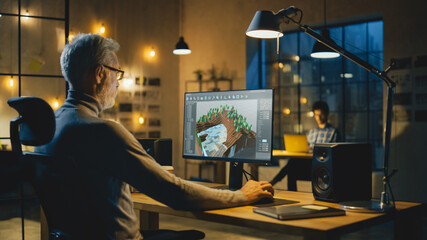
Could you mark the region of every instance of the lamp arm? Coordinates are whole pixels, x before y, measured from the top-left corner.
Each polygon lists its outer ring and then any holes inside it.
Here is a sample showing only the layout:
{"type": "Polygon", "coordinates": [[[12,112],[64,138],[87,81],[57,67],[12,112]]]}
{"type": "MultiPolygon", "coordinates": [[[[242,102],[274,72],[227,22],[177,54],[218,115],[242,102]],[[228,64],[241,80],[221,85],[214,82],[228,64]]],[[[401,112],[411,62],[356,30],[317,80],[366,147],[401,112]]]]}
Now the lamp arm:
{"type": "Polygon", "coordinates": [[[384,71],[380,71],[370,64],[336,44],[324,38],[319,34],[314,31],[313,29],[306,25],[303,25],[296,21],[292,18],[286,15],[284,15],[285,18],[294,23],[304,32],[308,35],[330,48],[334,51],[338,53],[362,67],[368,71],[374,74],[380,78],[386,83],[388,87],[394,88],[397,84],[387,77],[387,73],[390,69],[390,66],[384,71]]]}
{"type": "MultiPolygon", "coordinates": [[[[383,191],[381,195],[381,204],[386,205],[390,204],[387,191],[387,186],[389,186],[390,176],[388,175],[389,161],[390,144],[391,134],[392,116],[393,100],[393,90],[396,85],[387,75],[387,72],[391,69],[394,64],[394,61],[383,71],[379,70],[367,62],[361,59],[355,55],[349,52],[335,43],[328,40],[324,38],[307,25],[303,25],[296,21],[292,17],[288,16],[291,14],[280,14],[280,17],[282,17],[297,25],[298,25],[299,29],[316,40],[322,43],[334,51],[338,53],[377,76],[385,82],[387,86],[387,94],[386,117],[386,123],[384,135],[384,150],[383,169],[384,173],[383,182],[383,191]]],[[[299,10],[293,7],[289,7],[293,9],[291,12],[299,10]]]]}

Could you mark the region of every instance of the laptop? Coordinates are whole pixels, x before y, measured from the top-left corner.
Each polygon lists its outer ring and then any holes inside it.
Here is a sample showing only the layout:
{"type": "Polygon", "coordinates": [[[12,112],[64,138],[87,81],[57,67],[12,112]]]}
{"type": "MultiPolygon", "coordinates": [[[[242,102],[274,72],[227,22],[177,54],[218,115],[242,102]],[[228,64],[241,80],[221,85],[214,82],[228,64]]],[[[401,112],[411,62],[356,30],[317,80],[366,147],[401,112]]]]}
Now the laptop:
{"type": "Polygon", "coordinates": [[[285,150],[289,152],[298,152],[307,153],[309,152],[309,148],[306,135],[300,135],[284,134],[284,140],[285,150]]]}

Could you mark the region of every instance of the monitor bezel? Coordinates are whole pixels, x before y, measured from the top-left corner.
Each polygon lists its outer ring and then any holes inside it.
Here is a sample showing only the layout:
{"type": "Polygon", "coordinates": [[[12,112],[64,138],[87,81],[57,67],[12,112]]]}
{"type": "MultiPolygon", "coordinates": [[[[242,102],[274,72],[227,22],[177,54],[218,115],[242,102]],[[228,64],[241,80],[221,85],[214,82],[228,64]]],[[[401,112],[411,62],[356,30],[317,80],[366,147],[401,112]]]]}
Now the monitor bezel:
{"type": "Polygon", "coordinates": [[[273,143],[274,135],[273,137],[274,115],[274,89],[270,88],[266,88],[264,89],[247,89],[235,90],[217,91],[195,92],[185,92],[184,97],[184,110],[183,121],[182,150],[182,157],[186,159],[207,160],[218,161],[230,162],[251,163],[267,164],[265,165],[271,164],[273,157],[273,143]],[[237,92],[248,91],[267,91],[271,91],[272,101],[272,113],[271,118],[272,116],[271,136],[270,159],[268,160],[253,159],[241,158],[231,158],[209,157],[203,156],[185,155],[184,150],[185,145],[184,144],[185,138],[184,134],[185,122],[185,118],[187,109],[185,106],[185,101],[187,94],[204,94],[208,93],[212,94],[217,93],[237,92]]]}

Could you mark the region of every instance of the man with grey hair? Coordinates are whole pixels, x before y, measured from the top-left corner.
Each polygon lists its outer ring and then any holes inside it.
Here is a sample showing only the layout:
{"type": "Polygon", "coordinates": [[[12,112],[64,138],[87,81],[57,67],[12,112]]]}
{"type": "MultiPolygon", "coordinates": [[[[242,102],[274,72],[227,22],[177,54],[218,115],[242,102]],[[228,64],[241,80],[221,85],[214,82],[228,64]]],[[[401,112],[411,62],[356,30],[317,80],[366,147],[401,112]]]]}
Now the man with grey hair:
{"type": "Polygon", "coordinates": [[[117,94],[117,89],[119,85],[118,81],[122,79],[124,72],[118,69],[118,60],[115,53],[119,48],[119,44],[113,40],[104,38],[97,35],[85,35],[81,34],[76,36],[72,44],[68,44],[62,52],[60,60],[62,72],[71,89],[91,95],[95,97],[101,105],[101,111],[110,108],[114,105],[117,94]],[[114,74],[115,71],[117,77],[105,78],[110,81],[102,81],[102,78],[108,74],[114,74]],[[93,77],[95,77],[96,82],[90,81],[93,77]]]}
{"type": "MultiPolygon", "coordinates": [[[[62,72],[70,87],[66,102],[55,112],[57,128],[53,139],[49,144],[35,149],[55,156],[62,161],[71,161],[77,170],[77,174],[67,181],[72,192],[81,192],[72,196],[76,206],[66,206],[74,209],[69,214],[80,216],[81,220],[76,228],[70,228],[71,234],[79,239],[93,237],[97,239],[141,239],[128,184],[156,200],[178,210],[203,210],[230,207],[253,203],[263,198],[272,198],[274,190],[269,182],[249,181],[241,190],[235,191],[211,189],[182,179],[166,171],[149,156],[131,133],[118,123],[99,118],[99,112],[113,106],[118,91],[119,81],[123,76],[116,53],[120,46],[113,40],[92,34],[79,34],[72,43],[66,45],[60,59],[62,72]]],[[[196,239],[204,237],[192,232],[180,231],[182,232],[166,232],[164,236],[168,239],[196,239]]]]}

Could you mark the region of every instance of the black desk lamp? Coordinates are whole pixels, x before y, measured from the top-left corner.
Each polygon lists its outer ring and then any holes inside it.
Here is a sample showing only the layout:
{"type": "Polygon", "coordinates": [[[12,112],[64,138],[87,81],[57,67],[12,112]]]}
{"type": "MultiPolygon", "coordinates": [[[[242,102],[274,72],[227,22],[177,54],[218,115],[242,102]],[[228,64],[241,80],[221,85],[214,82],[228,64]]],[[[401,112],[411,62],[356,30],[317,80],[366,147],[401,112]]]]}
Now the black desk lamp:
{"type": "Polygon", "coordinates": [[[307,25],[302,25],[301,22],[303,14],[302,10],[292,6],[281,10],[277,13],[270,11],[257,11],[249,27],[246,32],[246,36],[258,38],[278,38],[284,36],[280,27],[281,22],[287,23],[292,22],[298,26],[298,28],[319,42],[352,61],[383,80],[387,86],[386,122],[384,140],[384,153],[383,168],[384,172],[383,183],[383,190],[381,194],[381,199],[378,201],[373,200],[369,201],[345,202],[340,203],[341,207],[347,210],[365,212],[387,212],[395,209],[394,202],[390,202],[389,196],[387,189],[391,192],[390,181],[391,176],[396,172],[394,171],[389,175],[388,171],[389,165],[390,140],[391,136],[391,127],[393,99],[393,90],[396,85],[386,74],[394,64],[394,62],[383,71],[380,71],[370,64],[354,55],[327,38],[320,35],[307,25]],[[299,20],[294,20],[299,14],[299,20]]]}

